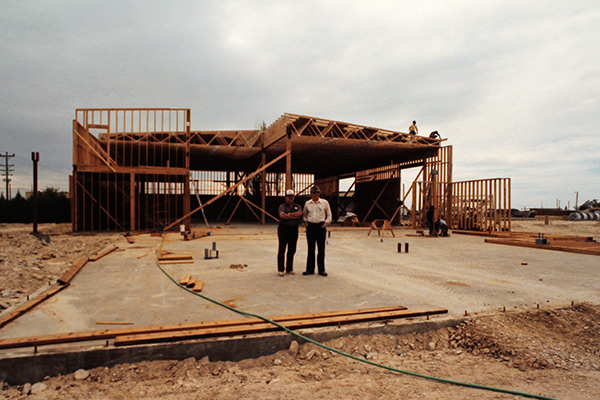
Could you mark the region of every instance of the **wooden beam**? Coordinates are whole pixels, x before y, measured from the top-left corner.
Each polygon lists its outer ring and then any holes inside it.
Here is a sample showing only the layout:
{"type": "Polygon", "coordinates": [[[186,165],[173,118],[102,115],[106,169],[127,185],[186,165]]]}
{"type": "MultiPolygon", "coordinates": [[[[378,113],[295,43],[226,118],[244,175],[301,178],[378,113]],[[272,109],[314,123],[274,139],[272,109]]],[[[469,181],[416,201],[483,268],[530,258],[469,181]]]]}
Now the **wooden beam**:
{"type": "Polygon", "coordinates": [[[215,196],[207,202],[181,217],[172,223],[168,225],[163,229],[164,231],[168,230],[180,222],[194,214],[217,200],[228,193],[229,193],[236,189],[242,184],[251,179],[259,173],[266,169],[288,155],[288,151],[285,152],[268,163],[264,165],[238,182],[234,185],[228,188],[219,194],[215,196]]]}
{"type": "Polygon", "coordinates": [[[88,257],[81,257],[72,265],[70,269],[61,276],[57,281],[59,284],[64,285],[68,284],[73,277],[86,265],[88,261],[88,257]]]}
{"type": "Polygon", "coordinates": [[[573,244],[564,241],[559,244],[540,244],[540,245],[524,240],[513,239],[487,238],[484,242],[489,243],[516,246],[548,250],[552,250],[592,255],[600,255],[600,245],[592,242],[587,246],[582,244],[586,242],[573,242],[573,244]]]}
{"type": "Polygon", "coordinates": [[[67,284],[63,285],[54,285],[49,288],[38,296],[17,307],[17,308],[12,311],[4,313],[0,317],[0,327],[4,326],[11,321],[26,313],[31,309],[60,291],[69,285],[67,284]]]}
{"type": "Polygon", "coordinates": [[[259,207],[252,202],[241,195],[240,195],[236,193],[247,205],[252,206],[256,208],[260,211],[261,211],[263,215],[267,215],[273,219],[277,222],[279,222],[279,219],[275,217],[262,208],[259,207]]]}
{"type": "MultiPolygon", "coordinates": [[[[173,332],[159,332],[147,334],[117,336],[115,339],[115,346],[119,346],[167,341],[182,340],[186,340],[203,337],[214,336],[226,336],[265,332],[279,330],[280,328],[270,323],[264,322],[255,324],[225,327],[179,331],[173,332]]],[[[356,314],[331,317],[321,317],[279,322],[287,328],[294,329],[363,322],[367,321],[404,318],[447,313],[446,309],[431,309],[429,310],[403,310],[382,312],[378,313],[356,314]]]]}
{"type": "Polygon", "coordinates": [[[105,256],[118,249],[118,247],[117,246],[113,244],[106,247],[100,251],[93,255],[89,257],[89,261],[96,261],[105,256]]]}
{"type": "MultiPolygon", "coordinates": [[[[263,323],[264,321],[258,318],[244,318],[242,319],[216,321],[208,321],[197,323],[182,323],[178,324],[131,328],[110,329],[82,332],[76,332],[35,336],[18,338],[0,339],[0,349],[14,348],[66,343],[86,341],[115,338],[116,336],[125,335],[143,334],[157,332],[171,332],[181,330],[188,330],[229,326],[234,326],[263,323]]],[[[349,310],[293,315],[271,317],[270,319],[278,322],[291,321],[298,319],[314,318],[373,313],[379,312],[407,310],[405,306],[390,306],[386,307],[367,309],[349,310]]],[[[196,280],[192,278],[190,281],[195,283],[196,280]]]]}

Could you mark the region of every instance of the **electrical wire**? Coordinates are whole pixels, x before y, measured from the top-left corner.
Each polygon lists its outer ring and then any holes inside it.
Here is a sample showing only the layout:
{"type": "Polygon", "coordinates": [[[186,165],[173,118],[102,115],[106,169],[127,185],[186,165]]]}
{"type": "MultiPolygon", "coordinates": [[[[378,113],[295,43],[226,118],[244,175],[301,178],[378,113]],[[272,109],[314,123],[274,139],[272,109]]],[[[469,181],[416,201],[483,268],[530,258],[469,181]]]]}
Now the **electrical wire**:
{"type": "MultiPolygon", "coordinates": [[[[400,369],[396,368],[359,357],[331,347],[312,339],[292,330],[281,324],[266,317],[241,310],[232,307],[186,287],[180,284],[167,272],[162,267],[159,263],[157,257],[156,265],[174,284],[190,293],[195,295],[215,304],[241,315],[260,319],[268,323],[272,324],[298,338],[330,351],[354,360],[360,362],[401,374],[449,384],[471,388],[491,391],[531,398],[546,400],[558,400],[555,398],[513,390],[482,385],[436,377],[400,369]]],[[[164,242],[164,236],[159,249],[159,254],[161,253],[164,242]]]]}

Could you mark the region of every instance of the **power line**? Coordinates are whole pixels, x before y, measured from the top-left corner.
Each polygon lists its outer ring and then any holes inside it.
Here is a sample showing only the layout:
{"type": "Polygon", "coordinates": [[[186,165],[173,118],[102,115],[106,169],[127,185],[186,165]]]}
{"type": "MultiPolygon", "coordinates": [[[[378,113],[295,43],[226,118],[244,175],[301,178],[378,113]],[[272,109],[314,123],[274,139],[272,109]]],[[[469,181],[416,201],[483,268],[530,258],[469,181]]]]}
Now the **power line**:
{"type": "Polygon", "coordinates": [[[4,157],[5,159],[4,171],[2,175],[4,176],[4,180],[6,183],[6,198],[7,200],[11,199],[10,188],[10,184],[11,180],[10,177],[14,171],[15,170],[11,168],[15,166],[12,164],[8,164],[9,157],[10,158],[15,157],[15,154],[9,154],[6,151],[4,155],[0,154],[0,157],[4,157]]]}

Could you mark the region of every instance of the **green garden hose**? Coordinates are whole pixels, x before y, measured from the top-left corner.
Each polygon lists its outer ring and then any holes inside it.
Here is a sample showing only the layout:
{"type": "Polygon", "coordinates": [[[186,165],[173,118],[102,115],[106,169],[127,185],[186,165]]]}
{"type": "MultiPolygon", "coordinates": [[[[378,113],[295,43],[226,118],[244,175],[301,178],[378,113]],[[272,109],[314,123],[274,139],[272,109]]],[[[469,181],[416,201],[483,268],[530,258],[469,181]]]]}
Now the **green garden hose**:
{"type": "MultiPolygon", "coordinates": [[[[330,351],[354,360],[360,362],[391,371],[407,375],[444,383],[466,387],[503,393],[531,398],[547,400],[557,400],[555,398],[507,389],[493,387],[457,381],[425,375],[396,368],[364,359],[328,346],[307,337],[288,328],[281,324],[266,317],[237,309],[202,294],[194,291],[182,285],[164,270],[157,260],[156,264],[161,271],[174,283],[181,288],[208,301],[242,315],[260,319],[268,323],[272,324],[298,338],[330,351]]],[[[160,247],[162,249],[164,242],[164,237],[160,247]]]]}

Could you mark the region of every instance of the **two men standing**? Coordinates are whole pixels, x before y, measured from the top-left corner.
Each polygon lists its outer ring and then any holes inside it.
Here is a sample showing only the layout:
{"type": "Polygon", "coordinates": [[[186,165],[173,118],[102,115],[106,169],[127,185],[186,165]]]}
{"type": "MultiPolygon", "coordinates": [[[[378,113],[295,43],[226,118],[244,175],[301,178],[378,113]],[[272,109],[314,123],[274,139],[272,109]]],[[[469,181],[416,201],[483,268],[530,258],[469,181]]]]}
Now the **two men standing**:
{"type": "Polygon", "coordinates": [[[316,262],[319,276],[327,276],[325,269],[325,258],[326,226],[332,222],[332,214],[328,201],[320,198],[320,189],[314,185],[311,189],[311,199],[305,203],[304,209],[294,202],[294,193],[291,189],[286,191],[286,202],[279,207],[280,223],[278,229],[279,248],[278,253],[278,266],[279,276],[284,276],[284,271],[293,275],[293,259],[296,249],[298,234],[298,226],[302,216],[306,230],[308,252],[306,270],[302,275],[312,275],[315,271],[315,244],[317,248],[316,262]],[[287,246],[287,258],[285,252],[287,246]]]}

